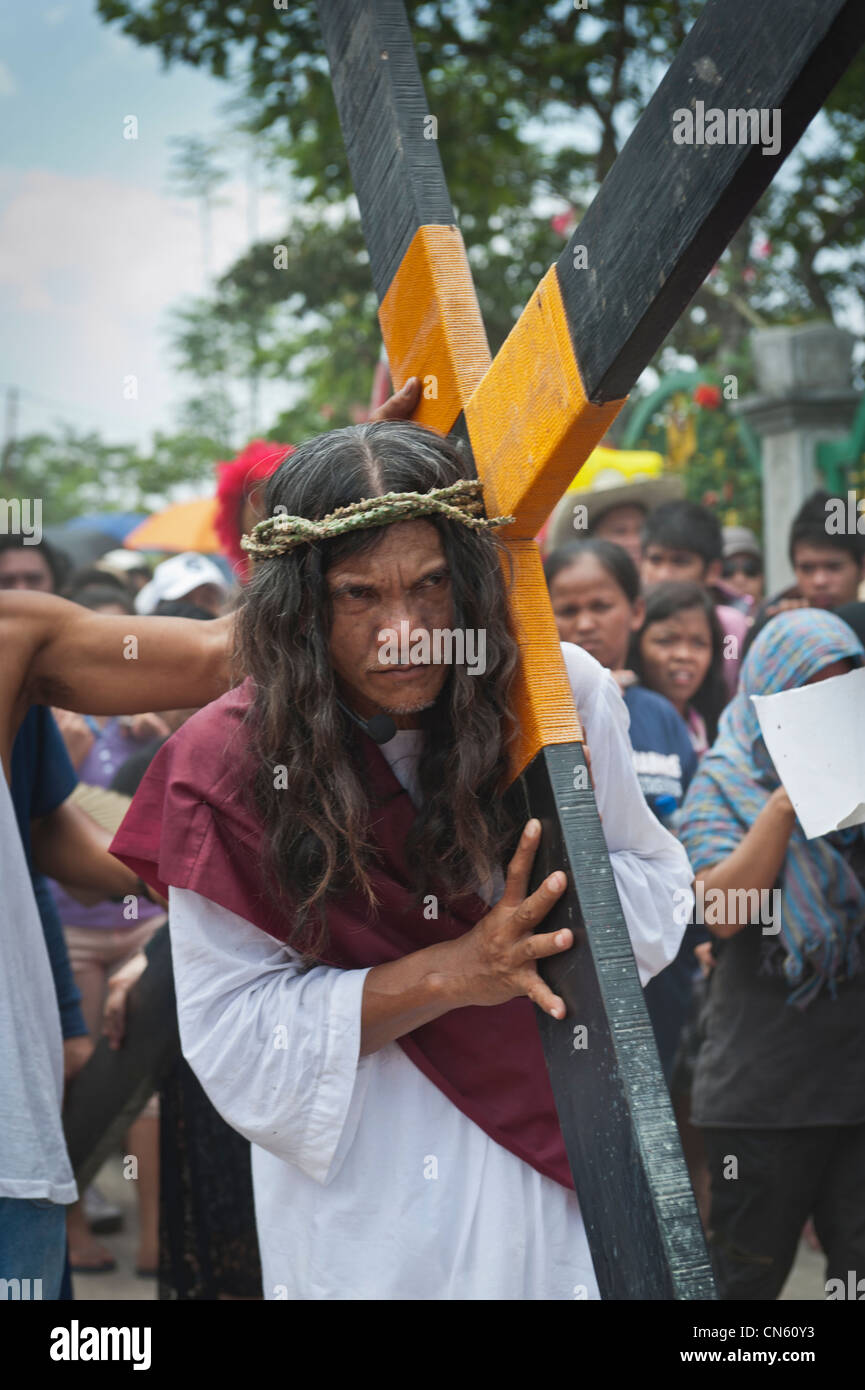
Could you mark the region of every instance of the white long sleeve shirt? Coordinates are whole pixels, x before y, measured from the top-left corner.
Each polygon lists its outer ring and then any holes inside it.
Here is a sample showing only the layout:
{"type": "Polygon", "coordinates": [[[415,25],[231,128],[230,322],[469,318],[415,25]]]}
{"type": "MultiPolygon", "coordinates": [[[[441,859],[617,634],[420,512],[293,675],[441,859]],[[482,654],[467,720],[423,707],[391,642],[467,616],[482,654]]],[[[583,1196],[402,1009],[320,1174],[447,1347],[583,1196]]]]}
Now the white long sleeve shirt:
{"type": "MultiPolygon", "coordinates": [[[[183,1053],[220,1114],[252,1143],[252,1167],[265,1299],[578,1299],[599,1297],[576,1195],[504,1149],[459,1110],[416,1068],[396,1042],[360,1058],[362,993],[367,970],[320,966],[303,973],[296,953],[250,923],[192,891],[170,888],[170,922],[183,1053]]],[[[562,644],[570,681],[591,750],[594,782],[612,866],[643,985],[676,956],[683,930],[673,919],[674,890],[688,891],[692,876],[684,851],[647,808],[632,767],[626,707],[612,678],[582,649],[562,644]]],[[[381,749],[412,795],[420,734],[407,730],[381,749]]]]}

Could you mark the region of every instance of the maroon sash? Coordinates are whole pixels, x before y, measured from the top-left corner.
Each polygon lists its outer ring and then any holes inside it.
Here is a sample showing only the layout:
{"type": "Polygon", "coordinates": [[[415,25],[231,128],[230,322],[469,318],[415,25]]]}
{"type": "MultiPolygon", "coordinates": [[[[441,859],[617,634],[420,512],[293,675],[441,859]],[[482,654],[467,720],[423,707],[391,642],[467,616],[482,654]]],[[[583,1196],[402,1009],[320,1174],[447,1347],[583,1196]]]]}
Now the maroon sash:
{"type": "MultiPolygon", "coordinates": [[[[112,844],[111,851],[166,898],[169,885],[192,890],[242,917],[279,940],[286,941],[291,923],[273,888],[264,882],[260,866],[261,826],[243,802],[252,768],[242,720],[251,699],[251,684],[247,682],[195,714],[157,753],[112,844]]],[[[457,1008],[401,1037],[398,1042],[412,1062],[465,1114],[498,1143],[565,1188],[573,1186],[532,1004],[523,997],[498,1006],[457,1008]]],[[[359,730],[357,735],[368,769],[371,798],[370,843],[381,853],[370,874],[380,908],[373,914],[361,894],[353,889],[327,905],[330,946],[322,962],[345,969],[375,966],[464,933],[489,909],[474,894],[438,907],[438,918],[426,918],[412,888],[405,855],[405,839],[417,812],[377,745],[359,730]]]]}

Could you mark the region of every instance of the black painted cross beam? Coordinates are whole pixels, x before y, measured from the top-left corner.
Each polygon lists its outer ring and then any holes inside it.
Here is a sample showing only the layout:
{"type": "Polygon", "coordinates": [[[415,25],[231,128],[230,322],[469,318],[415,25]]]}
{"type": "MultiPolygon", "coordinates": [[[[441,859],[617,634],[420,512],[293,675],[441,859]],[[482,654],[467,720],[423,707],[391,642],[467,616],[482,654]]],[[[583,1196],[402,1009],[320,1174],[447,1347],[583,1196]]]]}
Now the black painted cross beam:
{"type": "Polygon", "coordinates": [[[543,929],[571,924],[577,937],[574,949],[544,966],[547,977],[569,1006],[567,1022],[538,1015],[552,1086],[603,1298],[704,1299],[715,1296],[706,1253],[583,755],[581,739],[533,537],[623,403],[628,392],[865,38],[864,0],[709,0],[569,244],[539,286],[492,363],[461,237],[456,227],[436,144],[436,124],[425,98],[402,0],[318,0],[318,8],[395,386],[414,373],[424,381],[424,398],[414,418],[465,440],[491,512],[515,514],[518,523],[504,534],[515,576],[510,612],[521,649],[513,796],[545,825],[536,877],[565,864],[572,887],[543,929]],[[588,1048],[573,1047],[573,1025],[588,1028],[588,1048]]]}

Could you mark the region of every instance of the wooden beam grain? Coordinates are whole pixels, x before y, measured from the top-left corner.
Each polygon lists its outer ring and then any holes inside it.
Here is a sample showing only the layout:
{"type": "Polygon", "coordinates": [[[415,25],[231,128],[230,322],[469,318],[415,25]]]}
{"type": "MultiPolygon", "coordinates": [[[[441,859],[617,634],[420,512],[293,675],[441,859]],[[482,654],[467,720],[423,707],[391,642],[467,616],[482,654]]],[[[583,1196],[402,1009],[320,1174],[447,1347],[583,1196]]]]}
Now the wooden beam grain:
{"type": "Polygon", "coordinates": [[[551,871],[566,868],[571,887],[538,930],[573,929],[576,942],[571,950],[538,964],[545,979],[567,1004],[567,1017],[559,1021],[536,1009],[545,1056],[602,1298],[620,1300],[714,1300],[716,1295],[707,1251],[609,858],[581,745],[548,746],[537,755],[511,791],[521,820],[530,814],[540,819],[544,830],[529,889],[533,892],[551,871]]]}
{"type": "Polygon", "coordinates": [[[410,243],[382,301],[378,314],[394,387],[398,390],[411,374],[420,376],[423,388],[414,420],[446,434],[453,428],[471,394],[488,371],[491,359],[486,335],[461,234],[455,226],[421,226],[410,243]]]}
{"type": "Polygon", "coordinates": [[[374,285],[380,302],[384,297],[419,227],[431,224],[453,225],[455,221],[436,140],[427,136],[429,111],[402,0],[319,0],[317,8],[331,71],[332,83],[355,192],[358,199],[374,285]]]}

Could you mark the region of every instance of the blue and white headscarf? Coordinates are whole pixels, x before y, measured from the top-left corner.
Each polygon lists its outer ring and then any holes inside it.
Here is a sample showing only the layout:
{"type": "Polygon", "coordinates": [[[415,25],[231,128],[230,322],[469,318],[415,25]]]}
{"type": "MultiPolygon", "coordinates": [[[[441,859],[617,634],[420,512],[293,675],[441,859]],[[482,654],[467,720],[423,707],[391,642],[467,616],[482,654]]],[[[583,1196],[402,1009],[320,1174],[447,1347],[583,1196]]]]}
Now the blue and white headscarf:
{"type": "MultiPolygon", "coordinates": [[[[777,615],[759,632],[743,664],[738,693],[722,714],[716,743],[701,761],[682,809],[680,834],[696,875],[724,860],[739,844],[780,782],[762,736],[751,695],[765,696],[797,688],[831,664],[848,658],[856,667],[865,663],[865,650],[851,628],[833,614],[819,609],[797,609],[777,615]]],[[[841,850],[863,834],[863,826],[807,840],[797,820],[781,872],[781,932],[776,938],[763,938],[763,970],[780,971],[791,986],[790,1002],[804,1008],[826,985],[834,998],[837,981],[860,970],[859,936],[865,923],[865,888],[841,850]]]]}

